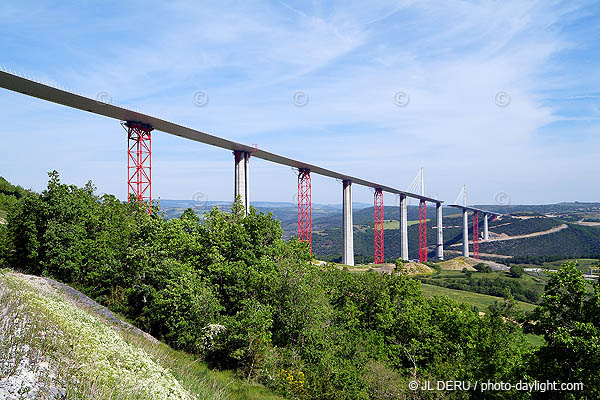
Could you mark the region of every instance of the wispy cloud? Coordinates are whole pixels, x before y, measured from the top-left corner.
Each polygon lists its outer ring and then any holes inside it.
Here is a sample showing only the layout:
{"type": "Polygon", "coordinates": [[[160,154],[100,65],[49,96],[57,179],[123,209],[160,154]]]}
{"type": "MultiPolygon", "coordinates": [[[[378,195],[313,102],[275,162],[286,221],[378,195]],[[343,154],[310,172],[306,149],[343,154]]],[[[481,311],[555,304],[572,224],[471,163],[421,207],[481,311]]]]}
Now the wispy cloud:
{"type": "MultiPolygon", "coordinates": [[[[586,187],[572,191],[572,175],[564,169],[573,159],[563,155],[564,147],[597,145],[593,127],[565,125],[584,118],[597,128],[598,75],[578,76],[578,59],[593,46],[589,30],[580,21],[599,16],[589,2],[511,1],[495,2],[372,1],[317,2],[287,1],[205,4],[183,1],[141,6],[137,2],[112,4],[90,11],[73,2],[58,9],[42,4],[35,7],[0,5],[3,38],[0,43],[10,49],[7,63],[91,94],[106,90],[114,100],[137,105],[142,111],[297,158],[404,188],[422,164],[426,168],[426,190],[452,200],[462,184],[467,183],[472,202],[492,202],[496,191],[510,192],[512,201],[531,202],[577,198],[589,200],[600,194],[586,187]],[[193,94],[202,89],[210,99],[205,107],[194,106],[193,94]],[[294,106],[293,95],[300,90],[309,97],[305,107],[294,106]],[[394,101],[397,92],[405,92],[407,103],[400,106],[394,101]],[[563,129],[573,138],[558,137],[563,129]],[[544,193],[554,181],[554,193],[544,193]],[[587,80],[588,90],[580,91],[587,80]],[[573,101],[586,106],[573,107],[573,101]]],[[[157,194],[165,198],[185,198],[190,190],[181,187],[180,181],[191,181],[209,167],[196,159],[205,157],[212,162],[230,162],[228,155],[166,136],[155,154],[156,163],[166,169],[156,173],[157,194]],[[185,160],[185,169],[173,159],[185,160]]],[[[72,139],[73,157],[85,161],[89,139],[76,135],[82,126],[44,122],[49,127],[43,148],[52,149],[56,136],[72,139]]],[[[264,164],[253,181],[253,199],[288,199],[288,190],[269,186],[265,173],[294,181],[275,166],[264,164]]],[[[23,115],[34,102],[13,95],[0,97],[0,105],[23,115]]],[[[106,192],[123,192],[113,167],[109,176],[92,176],[106,192]]],[[[214,177],[210,199],[229,199],[231,190],[221,175],[214,177]]],[[[324,202],[339,202],[338,184],[323,185],[317,195],[324,202]]],[[[29,129],[17,124],[0,132],[8,146],[18,147],[22,140],[8,132],[29,129]]],[[[112,133],[100,140],[107,150],[123,151],[112,133]]],[[[53,159],[40,154],[38,170],[54,169],[53,159]]],[[[84,169],[60,165],[71,176],[87,175],[84,169]]],[[[32,178],[12,169],[5,173],[17,181],[32,178]]],[[[587,165],[595,156],[583,151],[577,161],[587,165]]],[[[50,117],[58,121],[72,113],[59,109],[50,117]]],[[[360,193],[357,201],[370,201],[368,192],[360,193]]],[[[583,171],[586,180],[596,179],[592,171],[583,171]]],[[[106,129],[111,123],[106,121],[91,130],[106,129]]],[[[583,69],[590,72],[597,59],[583,69]]]]}

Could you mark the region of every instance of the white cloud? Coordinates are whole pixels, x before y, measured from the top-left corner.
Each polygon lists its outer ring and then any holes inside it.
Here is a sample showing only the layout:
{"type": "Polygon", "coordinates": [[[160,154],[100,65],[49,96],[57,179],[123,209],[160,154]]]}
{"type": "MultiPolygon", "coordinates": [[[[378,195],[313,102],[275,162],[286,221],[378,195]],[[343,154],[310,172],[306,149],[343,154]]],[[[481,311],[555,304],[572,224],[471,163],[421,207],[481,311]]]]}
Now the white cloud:
{"type": "MultiPolygon", "coordinates": [[[[539,130],[560,119],[555,104],[542,101],[547,90],[562,90],[580,82],[557,67],[561,52],[578,46],[560,26],[578,16],[580,4],[539,1],[466,2],[396,1],[356,2],[286,2],[241,4],[232,2],[200,7],[191,2],[174,2],[160,8],[147,6],[130,21],[125,14],[98,15],[99,22],[72,28],[84,32],[103,29],[110,40],[101,37],[88,49],[75,40],[67,55],[78,54],[77,68],[67,67],[61,78],[69,85],[90,93],[107,90],[115,100],[134,103],[143,111],[203,130],[341,171],[404,188],[422,164],[426,168],[427,192],[452,201],[463,183],[467,183],[472,202],[492,202],[496,191],[511,192],[513,202],[541,202],[550,195],[543,192],[551,182],[571,182],[570,172],[564,172],[571,159],[559,157],[561,144],[548,145],[539,130]],[[192,97],[196,90],[205,90],[210,100],[205,108],[194,107],[192,97]],[[309,95],[309,105],[299,108],[292,104],[292,94],[300,89],[309,95]],[[394,105],[394,94],[400,90],[409,94],[411,100],[405,108],[394,105]],[[496,106],[495,95],[502,90],[511,96],[507,107],[496,106]]],[[[155,193],[165,198],[189,197],[189,189],[182,189],[180,182],[193,180],[204,171],[203,183],[216,189],[208,197],[229,196],[230,188],[223,184],[225,174],[217,174],[205,163],[192,161],[203,157],[228,163],[231,156],[174,138],[163,140],[168,149],[155,154],[158,184],[155,193]],[[185,168],[173,158],[184,159],[185,168]]],[[[255,198],[288,200],[287,189],[269,188],[269,174],[294,181],[276,167],[267,165],[251,180],[258,189],[255,198]]],[[[339,189],[333,182],[318,195],[326,202],[339,202],[339,189]]],[[[109,183],[119,177],[101,178],[106,191],[120,191],[120,185],[109,183]]],[[[70,135],[81,129],[74,124],[53,134],[70,135]]],[[[562,191],[555,197],[568,200],[571,192],[562,191]]],[[[47,158],[43,168],[52,170],[52,159],[47,158]]],[[[356,200],[370,202],[368,191],[356,200]]],[[[588,164],[592,158],[584,154],[582,164],[588,164]]],[[[596,143],[595,136],[585,135],[587,141],[596,143]]],[[[579,190],[581,200],[590,192],[579,190]]],[[[78,157],[87,157],[84,149],[78,157]]]]}

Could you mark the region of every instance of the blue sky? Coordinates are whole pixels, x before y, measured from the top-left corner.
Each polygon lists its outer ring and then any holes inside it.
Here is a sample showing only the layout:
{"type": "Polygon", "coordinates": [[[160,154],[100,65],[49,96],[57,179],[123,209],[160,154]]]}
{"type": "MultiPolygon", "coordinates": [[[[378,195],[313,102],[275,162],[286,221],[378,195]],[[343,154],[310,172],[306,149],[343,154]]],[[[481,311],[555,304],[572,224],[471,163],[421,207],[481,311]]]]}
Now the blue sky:
{"type": "MultiPolygon", "coordinates": [[[[103,94],[115,102],[207,132],[363,178],[405,189],[421,167],[425,168],[425,193],[452,203],[465,183],[471,204],[494,204],[500,193],[513,204],[600,200],[600,180],[598,170],[600,99],[600,4],[592,1],[327,1],[285,1],[262,2],[124,1],[86,2],[5,1],[0,4],[0,65],[94,97],[103,94]],[[294,105],[294,94],[300,91],[309,97],[303,108],[294,105]],[[209,102],[200,108],[193,98],[201,90],[209,102]]],[[[81,185],[91,178],[100,191],[126,198],[126,137],[118,122],[3,90],[0,94],[0,176],[36,190],[44,189],[48,170],[57,169],[65,182],[81,185]]],[[[210,200],[229,200],[233,191],[233,157],[229,152],[158,132],[153,135],[153,196],[165,199],[191,199],[197,193],[210,200]]],[[[251,159],[250,200],[294,201],[296,178],[289,168],[251,159]]],[[[313,175],[313,203],[341,203],[341,183],[313,175]]],[[[354,201],[372,202],[371,190],[355,186],[354,201]]],[[[386,204],[396,201],[388,194],[386,204]]]]}

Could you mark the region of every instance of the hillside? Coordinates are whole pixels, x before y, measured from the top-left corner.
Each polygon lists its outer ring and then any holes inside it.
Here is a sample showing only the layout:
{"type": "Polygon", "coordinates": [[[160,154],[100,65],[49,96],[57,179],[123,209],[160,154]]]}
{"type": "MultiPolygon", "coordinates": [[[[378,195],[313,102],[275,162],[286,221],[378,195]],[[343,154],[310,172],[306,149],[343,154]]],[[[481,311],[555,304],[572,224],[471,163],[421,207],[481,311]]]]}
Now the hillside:
{"type": "MultiPolygon", "coordinates": [[[[600,255],[600,217],[600,203],[579,203],[575,202],[546,205],[512,205],[508,206],[484,205],[478,207],[493,211],[512,214],[489,222],[490,242],[480,242],[480,252],[494,258],[503,258],[515,256],[541,257],[546,256],[563,256],[567,258],[600,255]]],[[[317,258],[340,262],[342,249],[342,216],[340,206],[313,204],[313,252],[317,258]]],[[[356,203],[353,214],[355,259],[357,263],[367,263],[373,261],[373,207],[356,203]]],[[[447,258],[460,254],[462,239],[462,217],[455,208],[444,207],[444,243],[447,258]]],[[[385,259],[391,261],[400,257],[399,206],[386,206],[384,210],[385,220],[385,259]]],[[[285,238],[294,237],[297,231],[297,209],[294,203],[260,203],[256,204],[257,211],[270,212],[280,221],[285,238]]],[[[168,200],[160,203],[168,217],[179,217],[186,207],[192,205],[196,213],[203,214],[215,205],[226,210],[231,204],[226,202],[201,202],[168,200]]],[[[418,259],[418,205],[409,205],[408,212],[409,258],[418,259]]],[[[436,224],[434,207],[428,208],[428,231],[429,257],[435,258],[436,224]]],[[[472,221],[469,217],[469,239],[472,240],[472,221]]],[[[480,233],[484,227],[480,220],[480,233]]]]}
{"type": "MultiPolygon", "coordinates": [[[[534,214],[507,216],[489,222],[490,240],[486,242],[480,241],[480,252],[493,256],[528,256],[533,257],[550,256],[564,256],[568,258],[600,255],[600,227],[597,223],[589,222],[595,218],[596,204],[585,207],[579,205],[575,207],[569,203],[563,209],[561,205],[551,206],[539,206],[539,211],[553,210],[554,214],[534,214]],[[580,223],[587,220],[592,226],[580,223]]],[[[342,243],[341,214],[315,219],[313,226],[313,251],[318,257],[337,261],[341,259],[342,243]]],[[[374,248],[373,217],[373,207],[354,211],[354,245],[357,262],[371,262],[374,248]]],[[[457,255],[453,251],[461,251],[462,241],[462,218],[452,209],[444,209],[444,246],[447,258],[457,255]]],[[[394,260],[400,256],[400,237],[398,227],[398,207],[385,207],[386,226],[385,233],[385,254],[387,260],[394,260]]],[[[418,207],[409,207],[408,218],[409,258],[414,259],[418,257],[418,207]]],[[[436,223],[432,208],[428,214],[428,228],[427,241],[429,245],[429,257],[435,257],[436,223]]],[[[472,241],[472,219],[469,217],[469,240],[472,241]]],[[[525,206],[525,210],[536,210],[538,206],[525,206]]],[[[480,220],[480,235],[483,230],[483,222],[480,220]]]]}
{"type": "MultiPolygon", "coordinates": [[[[445,271],[436,263],[426,264],[436,272],[415,275],[379,273],[368,268],[363,272],[313,262],[307,246],[295,240],[284,240],[279,221],[252,209],[246,214],[239,202],[227,213],[216,209],[201,218],[188,210],[179,218],[163,218],[157,206],[150,213],[138,202],[122,202],[110,194],[97,195],[91,182],[82,188],[62,183],[57,172],[52,171],[45,191],[27,193],[9,210],[7,222],[0,231],[0,263],[35,276],[47,276],[65,285],[4,271],[0,275],[3,364],[3,395],[34,398],[40,390],[68,399],[121,399],[180,398],[277,399],[271,392],[287,398],[312,400],[385,398],[405,396],[408,382],[416,379],[496,379],[508,382],[525,371],[534,379],[545,378],[547,371],[539,368],[559,345],[548,332],[565,318],[545,318],[546,313],[571,303],[584,313],[574,314],[576,323],[595,324],[598,292],[591,292],[576,264],[566,264],[547,278],[547,291],[564,294],[557,307],[540,301],[540,313],[524,316],[511,299],[537,301],[543,288],[541,279],[518,271],[493,271],[474,260],[477,271],[445,271]],[[484,312],[446,296],[424,297],[419,281],[447,288],[476,291],[510,299],[491,303],[484,312]],[[544,335],[544,340],[533,344],[524,334],[544,335]],[[147,332],[173,348],[160,344],[142,332],[147,332]],[[120,321],[125,318],[143,333],[120,321]],[[64,285],[80,289],[88,298],[64,285]]],[[[574,378],[591,388],[597,387],[596,365],[589,364],[574,378]]],[[[586,347],[584,352],[548,360],[547,365],[562,365],[564,359],[579,362],[598,357],[586,347]]],[[[581,339],[597,340],[596,327],[589,325],[581,339]]]]}
{"type": "Polygon", "coordinates": [[[223,374],[210,371],[205,364],[182,352],[176,352],[146,333],[121,320],[108,310],[74,289],[49,279],[0,270],[0,307],[3,316],[0,322],[0,359],[5,360],[0,366],[0,398],[9,400],[38,398],[63,399],[93,398],[98,399],[204,399],[213,400],[231,398],[281,400],[258,385],[248,385],[223,374]]]}

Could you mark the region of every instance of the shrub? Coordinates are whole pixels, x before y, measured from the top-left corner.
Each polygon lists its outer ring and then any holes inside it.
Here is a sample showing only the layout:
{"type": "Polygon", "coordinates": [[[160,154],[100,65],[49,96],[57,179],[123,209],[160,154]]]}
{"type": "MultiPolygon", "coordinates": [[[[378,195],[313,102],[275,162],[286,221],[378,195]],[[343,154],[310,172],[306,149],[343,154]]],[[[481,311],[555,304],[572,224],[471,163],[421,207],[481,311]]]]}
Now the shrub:
{"type": "Polygon", "coordinates": [[[512,265],[510,268],[510,276],[514,278],[520,278],[524,273],[524,269],[522,266],[518,265],[512,265]]]}
{"type": "Polygon", "coordinates": [[[485,273],[489,273],[493,271],[492,270],[490,266],[483,263],[479,263],[474,266],[474,267],[477,271],[485,273]]]}

